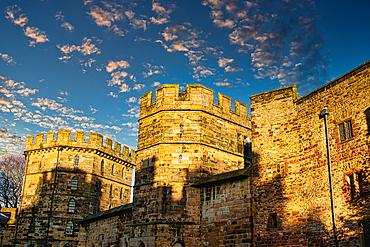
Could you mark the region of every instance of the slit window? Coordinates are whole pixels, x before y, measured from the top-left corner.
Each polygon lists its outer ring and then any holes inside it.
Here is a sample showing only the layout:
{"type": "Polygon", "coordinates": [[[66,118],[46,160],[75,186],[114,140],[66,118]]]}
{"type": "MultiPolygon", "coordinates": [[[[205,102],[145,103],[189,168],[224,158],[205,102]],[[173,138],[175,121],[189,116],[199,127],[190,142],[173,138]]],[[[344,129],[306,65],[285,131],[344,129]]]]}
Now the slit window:
{"type": "Polygon", "coordinates": [[[125,168],[123,166],[122,171],[122,178],[124,178],[125,172],[125,168]]]}
{"type": "Polygon", "coordinates": [[[120,192],[120,199],[122,199],[123,189],[121,187],[120,192]]]}
{"type": "Polygon", "coordinates": [[[77,154],[74,159],[74,167],[78,167],[79,165],[79,157],[77,154]]]}
{"type": "Polygon", "coordinates": [[[180,139],[182,137],[183,133],[183,125],[180,125],[180,139]]]}
{"type": "Polygon", "coordinates": [[[112,197],[113,193],[113,187],[111,183],[110,188],[109,196],[112,197]]]}
{"type": "Polygon", "coordinates": [[[179,158],[179,165],[182,165],[182,155],[180,155],[179,158]]]}
{"type": "Polygon", "coordinates": [[[101,173],[105,172],[104,171],[104,161],[102,158],[101,165],[101,173]]]}
{"type": "Polygon", "coordinates": [[[68,235],[72,235],[73,233],[73,222],[72,221],[68,221],[66,225],[66,234],[68,235]]]}
{"type": "Polygon", "coordinates": [[[112,168],[111,175],[114,175],[114,165],[113,163],[112,168]]]}
{"type": "Polygon", "coordinates": [[[71,190],[77,190],[78,182],[78,181],[77,177],[73,177],[72,180],[71,186],[71,190]]]}
{"type": "Polygon", "coordinates": [[[71,199],[69,202],[68,209],[68,213],[74,213],[75,211],[75,199],[71,199]]]}
{"type": "Polygon", "coordinates": [[[340,138],[341,142],[345,141],[345,140],[353,138],[353,133],[351,120],[349,121],[344,122],[340,124],[339,123],[339,128],[340,138]]]}

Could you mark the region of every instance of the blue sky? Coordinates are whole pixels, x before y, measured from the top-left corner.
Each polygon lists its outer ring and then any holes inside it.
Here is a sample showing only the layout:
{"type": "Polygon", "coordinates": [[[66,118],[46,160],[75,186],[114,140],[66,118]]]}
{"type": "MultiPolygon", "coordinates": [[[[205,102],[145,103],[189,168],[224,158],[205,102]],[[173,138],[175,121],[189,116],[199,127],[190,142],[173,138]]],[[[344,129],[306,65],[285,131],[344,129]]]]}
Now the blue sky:
{"type": "Polygon", "coordinates": [[[369,59],[368,41],[370,37],[367,12],[370,6],[367,1],[331,1],[285,0],[281,1],[263,0],[248,1],[226,0],[207,0],[165,1],[161,0],[113,1],[83,0],[79,1],[14,1],[0,1],[0,154],[5,152],[18,153],[22,150],[26,136],[64,128],[99,133],[134,148],[137,144],[139,97],[165,83],[178,84],[183,91],[187,84],[200,83],[232,98],[248,104],[250,95],[297,83],[299,93],[303,95],[360,65],[369,59]]]}

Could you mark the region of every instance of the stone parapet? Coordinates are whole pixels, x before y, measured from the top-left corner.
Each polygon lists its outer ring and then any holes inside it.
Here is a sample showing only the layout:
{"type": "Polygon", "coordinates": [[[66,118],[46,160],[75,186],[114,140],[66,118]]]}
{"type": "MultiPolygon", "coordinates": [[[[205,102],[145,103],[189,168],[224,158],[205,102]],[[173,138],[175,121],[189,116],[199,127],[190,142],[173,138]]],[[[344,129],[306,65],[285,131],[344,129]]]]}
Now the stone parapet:
{"type": "Polygon", "coordinates": [[[135,150],[129,150],[129,148],[117,142],[114,143],[114,147],[112,140],[108,138],[105,138],[105,144],[103,143],[104,137],[97,133],[89,133],[87,136],[85,132],[79,131],[74,132],[74,138],[70,135],[72,134],[71,130],[67,130],[63,129],[56,132],[52,131],[52,132],[38,134],[36,135],[28,136],[26,146],[25,152],[46,149],[56,147],[73,147],[79,149],[92,149],[99,153],[103,153],[122,160],[127,162],[134,166],[136,158],[136,154],[135,150]]]}
{"type": "Polygon", "coordinates": [[[235,100],[235,111],[232,111],[231,106],[231,98],[220,93],[218,93],[218,104],[214,104],[214,94],[213,90],[202,85],[198,84],[188,84],[186,90],[180,93],[179,92],[179,85],[175,84],[166,84],[156,89],[155,101],[152,102],[153,99],[152,92],[147,93],[141,97],[140,120],[148,116],[161,111],[188,110],[193,110],[204,111],[209,113],[226,119],[244,126],[249,126],[250,119],[247,116],[247,105],[235,100]]]}

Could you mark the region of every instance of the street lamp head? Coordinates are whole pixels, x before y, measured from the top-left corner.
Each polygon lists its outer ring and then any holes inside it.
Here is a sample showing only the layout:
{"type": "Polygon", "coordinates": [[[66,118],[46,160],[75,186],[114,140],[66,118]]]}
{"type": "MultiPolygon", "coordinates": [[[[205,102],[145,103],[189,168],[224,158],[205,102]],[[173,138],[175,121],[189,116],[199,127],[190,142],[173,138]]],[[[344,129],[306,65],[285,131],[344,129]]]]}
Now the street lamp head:
{"type": "Polygon", "coordinates": [[[321,118],[325,118],[323,117],[329,115],[329,111],[328,107],[324,107],[321,111],[319,115],[320,120],[321,118]]]}

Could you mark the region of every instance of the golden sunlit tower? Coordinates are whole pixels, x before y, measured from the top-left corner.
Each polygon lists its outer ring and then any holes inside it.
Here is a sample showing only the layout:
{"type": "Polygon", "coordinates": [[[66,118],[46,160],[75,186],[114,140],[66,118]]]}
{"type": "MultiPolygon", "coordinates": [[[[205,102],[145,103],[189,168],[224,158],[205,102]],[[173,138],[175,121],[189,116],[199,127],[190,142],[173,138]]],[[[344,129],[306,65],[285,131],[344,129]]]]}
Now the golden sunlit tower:
{"type": "Polygon", "coordinates": [[[218,104],[214,103],[213,90],[200,85],[188,85],[186,90],[179,94],[179,85],[164,85],[156,90],[155,100],[152,104],[152,91],[141,97],[141,102],[135,185],[133,217],[133,232],[135,238],[130,240],[134,246],[199,246],[199,237],[200,197],[198,189],[189,186],[201,177],[230,171],[243,168],[249,159],[243,156],[243,143],[250,138],[250,120],[247,116],[247,106],[235,100],[235,111],[231,111],[231,98],[218,93],[218,104]]]}
{"type": "Polygon", "coordinates": [[[135,165],[135,152],[123,146],[121,151],[121,144],[115,142],[113,150],[112,141],[108,137],[103,145],[103,136],[92,132],[88,137],[84,132],[72,132],[68,130],[60,130],[56,133],[52,132],[28,137],[25,153],[27,162],[25,177],[25,185],[21,204],[16,241],[21,246],[44,245],[46,241],[51,246],[77,246],[80,227],[78,223],[85,216],[130,202],[132,171],[135,165]]]}

